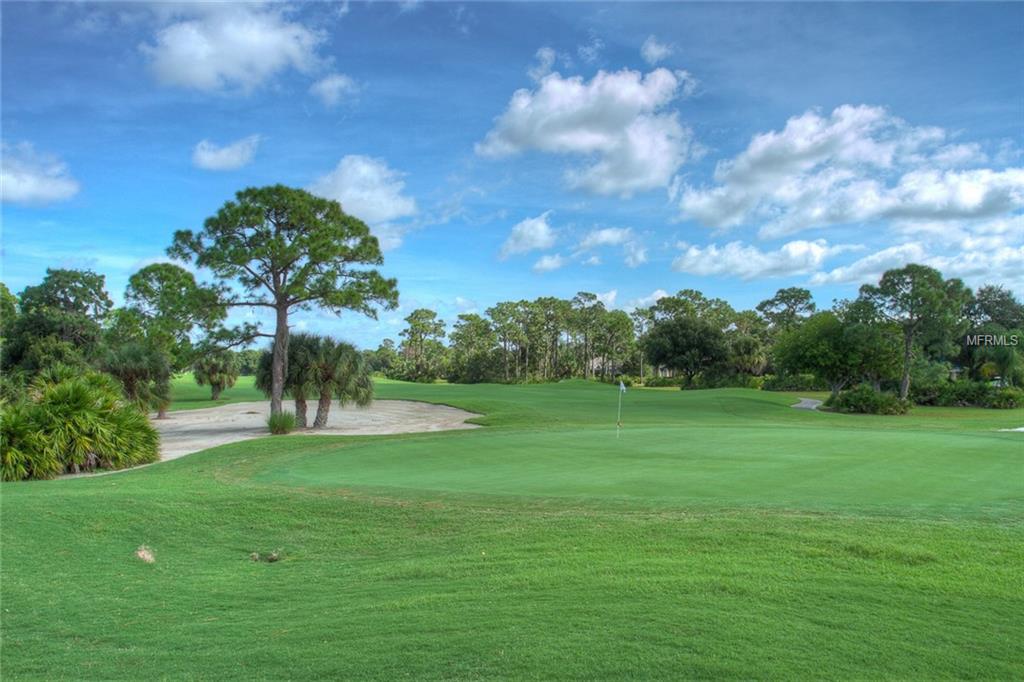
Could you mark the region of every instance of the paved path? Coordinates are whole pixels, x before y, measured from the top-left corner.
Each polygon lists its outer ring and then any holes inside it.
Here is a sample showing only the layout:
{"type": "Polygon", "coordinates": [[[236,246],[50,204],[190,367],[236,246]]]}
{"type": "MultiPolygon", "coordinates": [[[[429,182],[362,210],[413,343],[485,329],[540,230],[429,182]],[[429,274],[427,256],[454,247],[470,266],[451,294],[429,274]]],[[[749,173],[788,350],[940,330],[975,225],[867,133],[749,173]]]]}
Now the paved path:
{"type": "MultiPolygon", "coordinates": [[[[174,459],[219,445],[268,436],[266,422],[269,415],[269,401],[237,403],[208,408],[170,412],[168,418],[151,420],[161,435],[161,461],[174,459]]],[[[317,430],[297,430],[293,435],[377,435],[477,428],[465,420],[479,415],[449,406],[412,401],[394,400],[375,401],[366,408],[332,405],[327,426],[317,430]]],[[[316,402],[309,403],[308,420],[312,422],[316,409],[316,402]]],[[[293,405],[288,403],[285,410],[293,410],[293,405]]]]}
{"type": "Polygon", "coordinates": [[[811,410],[816,410],[819,406],[823,404],[823,401],[815,399],[805,398],[801,398],[799,402],[791,406],[796,409],[811,410]]]}

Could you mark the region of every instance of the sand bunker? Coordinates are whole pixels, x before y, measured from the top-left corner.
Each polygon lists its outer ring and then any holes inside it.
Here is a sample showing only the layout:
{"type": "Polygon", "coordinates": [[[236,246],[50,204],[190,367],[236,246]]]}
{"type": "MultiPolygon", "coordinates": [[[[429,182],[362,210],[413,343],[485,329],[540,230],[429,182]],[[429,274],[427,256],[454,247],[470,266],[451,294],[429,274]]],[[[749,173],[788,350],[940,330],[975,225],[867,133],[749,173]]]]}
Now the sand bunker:
{"type": "MultiPolygon", "coordinates": [[[[171,412],[167,419],[151,421],[161,435],[161,461],[173,459],[216,446],[244,440],[268,436],[266,422],[269,415],[269,402],[246,402],[209,408],[171,412]]],[[[479,415],[452,407],[412,401],[388,400],[373,402],[370,406],[363,408],[352,406],[341,408],[336,404],[332,405],[327,427],[316,430],[297,430],[292,436],[299,437],[306,434],[321,435],[377,435],[477,428],[465,420],[479,415]]],[[[308,414],[310,423],[315,415],[316,404],[312,403],[308,414]]],[[[293,409],[290,403],[285,409],[293,409]]]]}

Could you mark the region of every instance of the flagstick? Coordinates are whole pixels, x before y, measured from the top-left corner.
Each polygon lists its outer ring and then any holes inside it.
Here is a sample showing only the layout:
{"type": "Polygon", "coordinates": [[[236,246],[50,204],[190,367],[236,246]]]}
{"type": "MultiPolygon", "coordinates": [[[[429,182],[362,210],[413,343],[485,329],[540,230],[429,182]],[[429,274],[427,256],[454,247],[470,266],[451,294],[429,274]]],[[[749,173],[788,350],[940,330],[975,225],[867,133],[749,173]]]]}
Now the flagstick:
{"type": "Polygon", "coordinates": [[[620,389],[618,397],[618,411],[616,427],[616,438],[619,439],[619,435],[621,423],[621,400],[622,392],[620,389]]]}

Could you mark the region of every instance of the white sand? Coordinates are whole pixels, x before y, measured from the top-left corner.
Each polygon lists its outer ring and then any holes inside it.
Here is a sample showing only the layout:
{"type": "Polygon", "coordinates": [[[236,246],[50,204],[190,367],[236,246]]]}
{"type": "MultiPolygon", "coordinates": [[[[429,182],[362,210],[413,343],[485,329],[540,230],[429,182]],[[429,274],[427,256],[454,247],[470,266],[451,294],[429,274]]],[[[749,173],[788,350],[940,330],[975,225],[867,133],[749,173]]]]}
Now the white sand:
{"type": "Polygon", "coordinates": [[[819,406],[823,404],[823,401],[815,399],[801,398],[799,402],[791,406],[796,409],[812,410],[816,410],[819,406]]]}
{"type": "MultiPolygon", "coordinates": [[[[174,459],[219,445],[268,436],[266,422],[269,415],[269,402],[246,402],[209,408],[171,412],[167,419],[151,420],[161,434],[161,461],[174,459]]],[[[353,406],[339,407],[336,403],[332,405],[327,426],[322,429],[297,430],[293,435],[377,435],[477,428],[465,420],[479,415],[452,407],[412,401],[386,400],[373,402],[370,406],[363,408],[353,406]]],[[[316,402],[309,404],[308,419],[311,424],[315,416],[316,402]]],[[[293,404],[287,403],[285,410],[293,411],[293,404]]]]}
{"type": "Polygon", "coordinates": [[[999,429],[999,431],[1004,432],[1024,432],[1024,427],[1019,427],[1017,428],[999,429]]]}

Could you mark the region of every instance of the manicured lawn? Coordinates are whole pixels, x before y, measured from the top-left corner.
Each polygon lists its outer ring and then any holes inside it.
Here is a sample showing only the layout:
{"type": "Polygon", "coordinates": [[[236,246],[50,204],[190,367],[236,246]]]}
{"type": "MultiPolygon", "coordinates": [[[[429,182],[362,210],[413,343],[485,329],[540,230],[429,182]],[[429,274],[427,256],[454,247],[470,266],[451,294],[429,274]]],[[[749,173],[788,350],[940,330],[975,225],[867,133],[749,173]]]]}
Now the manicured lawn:
{"type": "Polygon", "coordinates": [[[254,388],[254,376],[240,376],[233,387],[222,392],[219,400],[215,401],[211,400],[211,389],[207,386],[200,386],[196,384],[191,373],[185,373],[174,378],[172,385],[172,402],[170,406],[170,411],[213,407],[219,405],[241,402],[261,401],[266,399],[263,393],[254,388]]]}
{"type": "Polygon", "coordinates": [[[73,678],[457,678],[913,678],[1022,678],[1024,527],[1024,434],[995,431],[1024,425],[1024,410],[919,409],[907,417],[858,417],[791,410],[792,395],[736,390],[690,392],[631,389],[624,398],[622,434],[615,439],[615,388],[578,382],[540,386],[424,386],[381,381],[378,396],[442,402],[478,412],[485,429],[398,437],[270,438],[217,448],[168,463],[111,476],[2,486],[2,662],[4,679],[73,678]],[[277,563],[252,562],[248,554],[281,548],[285,558],[277,563]],[[131,556],[141,543],[153,548],[158,561],[149,566],[131,556]]]}

